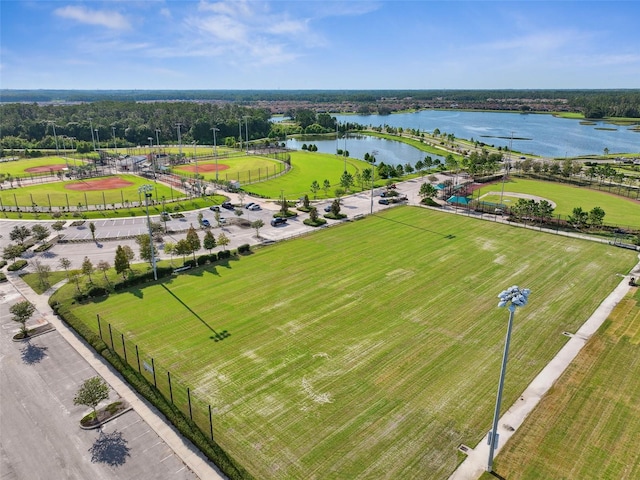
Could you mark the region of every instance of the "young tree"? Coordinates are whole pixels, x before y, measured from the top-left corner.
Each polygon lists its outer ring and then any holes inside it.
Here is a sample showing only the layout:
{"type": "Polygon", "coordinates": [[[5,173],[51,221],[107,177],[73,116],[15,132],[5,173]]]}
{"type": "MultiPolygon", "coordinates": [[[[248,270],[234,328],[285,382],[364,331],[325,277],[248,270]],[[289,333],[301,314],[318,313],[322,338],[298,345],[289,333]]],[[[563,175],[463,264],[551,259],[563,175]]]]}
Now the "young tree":
{"type": "Polygon", "coordinates": [[[34,237],[38,242],[42,242],[49,236],[50,232],[50,231],[45,225],[39,224],[37,224],[32,227],[31,231],[34,237]]]}
{"type": "Polygon", "coordinates": [[[311,185],[310,190],[313,194],[314,196],[314,200],[317,199],[317,193],[320,189],[320,186],[317,180],[314,180],[311,185]]]}
{"type": "Polygon", "coordinates": [[[244,201],[246,194],[246,192],[242,190],[239,190],[238,193],[238,195],[240,202],[241,207],[244,206],[244,201]]]}
{"type": "Polygon", "coordinates": [[[593,226],[600,226],[604,223],[603,222],[605,215],[605,211],[601,208],[597,206],[596,205],[589,213],[589,223],[593,226]]]}
{"type": "Polygon", "coordinates": [[[88,256],[85,256],[83,261],[82,263],[81,270],[84,275],[88,276],[89,280],[89,282],[93,284],[93,283],[91,275],[94,271],[94,267],[91,261],[88,256]]]}
{"type": "Polygon", "coordinates": [[[340,213],[340,204],[339,199],[336,199],[332,202],[331,207],[331,213],[332,215],[337,217],[340,213]]]}
{"type": "Polygon", "coordinates": [[[81,293],[80,286],[80,278],[82,273],[80,269],[76,269],[69,271],[68,276],[69,274],[69,280],[75,284],[77,293],[81,293]]]}
{"type": "Polygon", "coordinates": [[[350,187],[353,186],[354,182],[353,175],[346,171],[344,171],[340,179],[340,185],[345,191],[349,191],[350,187]]]}
{"type": "Polygon", "coordinates": [[[331,184],[328,179],[324,179],[322,188],[323,189],[325,193],[325,197],[327,196],[328,192],[328,191],[331,187],[331,184]]]}
{"type": "Polygon", "coordinates": [[[139,256],[141,260],[147,261],[151,263],[152,259],[151,244],[149,236],[147,234],[144,234],[136,236],[135,240],[139,247],[139,256]]]}
{"type": "Polygon", "coordinates": [[[241,217],[243,214],[244,213],[242,209],[241,208],[237,208],[234,210],[234,214],[238,217],[241,217]]]}
{"type": "Polygon", "coordinates": [[[229,245],[230,241],[230,239],[223,233],[219,233],[217,241],[218,245],[222,246],[225,251],[226,251],[226,246],[229,245]]]}
{"type": "Polygon", "coordinates": [[[203,247],[208,250],[211,254],[211,250],[217,246],[216,242],[215,237],[211,231],[212,230],[207,230],[204,236],[203,241],[203,247]]]}
{"type": "Polygon", "coordinates": [[[20,331],[24,337],[28,337],[28,330],[26,326],[26,323],[35,311],[35,306],[27,301],[23,301],[15,304],[11,306],[9,310],[12,315],[12,320],[16,322],[21,324],[20,331]]]}
{"type": "Polygon", "coordinates": [[[184,263],[186,255],[192,254],[192,250],[190,245],[187,239],[181,239],[176,243],[175,250],[175,254],[177,255],[181,255],[183,259],[183,263],[184,263]]]}
{"type": "Polygon", "coordinates": [[[578,229],[579,229],[586,225],[588,221],[589,217],[589,212],[583,211],[581,207],[575,207],[572,212],[572,214],[568,216],[568,222],[573,226],[578,229]]]}
{"type": "Polygon", "coordinates": [[[429,183],[424,182],[421,186],[419,191],[419,195],[423,200],[426,199],[431,199],[437,195],[437,191],[434,186],[430,183],[429,183]]]}
{"type": "Polygon", "coordinates": [[[8,244],[3,250],[3,258],[9,261],[14,262],[16,258],[17,258],[24,252],[24,247],[16,244],[8,244]]]}
{"type": "Polygon", "coordinates": [[[36,258],[33,262],[34,268],[39,280],[40,284],[43,289],[47,289],[50,285],[49,278],[51,271],[51,267],[40,262],[40,260],[36,258]]]}
{"type": "Polygon", "coordinates": [[[309,209],[310,205],[309,197],[306,193],[303,198],[303,206],[305,209],[309,209]]]}
{"type": "Polygon", "coordinates": [[[130,262],[124,247],[118,244],[115,255],[114,263],[114,267],[117,274],[121,274],[124,280],[126,277],[126,273],[130,267],[130,262]]]}
{"type": "Polygon", "coordinates": [[[173,266],[172,260],[174,253],[175,255],[175,250],[176,244],[173,242],[168,241],[164,243],[164,249],[165,253],[170,255],[170,265],[173,266]]]}
{"type": "Polygon", "coordinates": [[[95,242],[96,238],[95,236],[96,232],[96,227],[94,223],[95,222],[90,222],[89,225],[89,230],[90,230],[93,241],[95,242]]]}
{"type": "Polygon", "coordinates": [[[97,376],[88,379],[82,384],[73,400],[75,405],[81,405],[91,407],[95,418],[97,416],[96,407],[101,401],[108,399],[109,395],[109,388],[105,381],[97,376]]]}
{"type": "Polygon", "coordinates": [[[60,267],[65,271],[67,275],[67,279],[69,279],[69,270],[71,266],[71,262],[68,258],[64,257],[61,257],[58,262],[60,267]]]}
{"type": "Polygon", "coordinates": [[[202,226],[202,221],[204,217],[204,216],[202,212],[199,212],[197,216],[197,220],[199,225],[202,226]]]}
{"type": "Polygon", "coordinates": [[[135,254],[132,248],[128,245],[125,245],[121,248],[123,248],[126,257],[129,262],[133,261],[135,258],[135,254]]]}
{"type": "Polygon", "coordinates": [[[107,276],[107,271],[111,268],[110,263],[104,260],[100,260],[96,266],[97,270],[98,270],[103,273],[104,278],[108,285],[110,283],[107,276]]]}
{"type": "Polygon", "coordinates": [[[52,224],[52,226],[53,230],[58,231],[60,231],[64,229],[64,226],[65,222],[61,221],[57,221],[52,224]]]}
{"type": "Polygon", "coordinates": [[[24,242],[31,234],[31,230],[24,225],[20,225],[13,228],[10,233],[10,239],[13,241],[17,241],[22,246],[24,242]]]}
{"type": "Polygon", "coordinates": [[[317,208],[315,207],[313,207],[310,209],[309,216],[310,221],[314,223],[315,224],[318,220],[319,217],[317,208]]]}
{"type": "Polygon", "coordinates": [[[191,251],[193,255],[193,259],[195,262],[195,252],[201,248],[201,242],[197,232],[193,226],[191,225],[187,232],[186,239],[190,247],[191,251]]]}
{"type": "Polygon", "coordinates": [[[257,219],[251,223],[251,227],[255,229],[256,231],[256,235],[259,239],[260,238],[259,233],[260,227],[261,229],[264,225],[264,224],[263,220],[259,219],[257,219]]]}
{"type": "Polygon", "coordinates": [[[214,214],[214,217],[216,221],[218,227],[221,227],[221,217],[222,219],[220,212],[216,211],[214,214]]]}

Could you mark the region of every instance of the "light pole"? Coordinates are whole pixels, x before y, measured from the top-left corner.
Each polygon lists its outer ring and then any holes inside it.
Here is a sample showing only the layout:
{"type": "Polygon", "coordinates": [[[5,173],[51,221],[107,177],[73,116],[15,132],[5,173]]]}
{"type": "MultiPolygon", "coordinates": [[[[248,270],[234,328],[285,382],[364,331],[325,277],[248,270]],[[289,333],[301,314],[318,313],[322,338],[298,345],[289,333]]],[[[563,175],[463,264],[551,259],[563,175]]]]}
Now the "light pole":
{"type": "Polygon", "coordinates": [[[218,181],[218,164],[217,151],[216,132],[220,130],[214,126],[210,129],[213,131],[214,147],[214,154],[216,170],[215,175],[216,173],[216,184],[218,181]]]}
{"type": "Polygon", "coordinates": [[[511,132],[511,137],[507,161],[505,165],[505,171],[503,177],[501,193],[500,200],[500,208],[503,208],[502,204],[503,200],[504,189],[506,177],[508,174],[510,169],[511,163],[510,165],[510,160],[512,145],[513,136],[513,132],[511,132]]]}
{"type": "Polygon", "coordinates": [[[244,149],[243,148],[243,144],[242,146],[243,141],[242,134],[242,120],[240,117],[239,122],[239,132],[240,146],[240,150],[244,149]]]}
{"type": "Polygon", "coordinates": [[[181,128],[182,124],[180,123],[176,123],[177,135],[179,146],[179,153],[180,161],[182,161],[182,152],[181,133],[181,128]]]}
{"type": "Polygon", "coordinates": [[[95,132],[96,138],[97,147],[99,150],[100,146],[99,132],[98,128],[95,128],[95,132]]]}
{"type": "Polygon", "coordinates": [[[374,188],[375,168],[376,156],[379,152],[377,150],[373,150],[372,155],[373,153],[373,158],[371,162],[371,168],[372,172],[371,179],[372,183],[371,192],[371,209],[370,213],[373,214],[374,198],[374,188]]]}
{"type": "Polygon", "coordinates": [[[96,144],[94,134],[94,130],[92,124],[92,120],[93,119],[89,118],[90,122],[90,126],[92,141],[94,151],[96,151],[96,144]]]}
{"type": "Polygon", "coordinates": [[[498,307],[502,307],[507,306],[509,313],[510,311],[500,376],[493,421],[492,428],[488,435],[489,452],[487,468],[487,472],[492,472],[494,452],[498,444],[499,436],[497,432],[505,375],[513,320],[515,311],[517,307],[523,307],[527,304],[530,291],[529,289],[522,289],[517,286],[513,286],[501,292],[498,296],[500,300],[498,307]]]}
{"type": "Polygon", "coordinates": [[[149,198],[152,197],[152,193],[154,189],[152,185],[146,184],[142,185],[138,188],[139,193],[143,193],[145,196],[146,213],[147,217],[148,229],[150,245],[150,250],[152,262],[152,266],[154,275],[154,280],[157,280],[157,275],[155,253],[154,249],[152,232],[148,206],[149,198]]]}
{"type": "Polygon", "coordinates": [[[51,123],[53,129],[55,145],[56,149],[56,155],[59,156],[59,147],[58,143],[57,138],[55,127],[55,122],[51,121],[48,123],[51,123]]]}
{"type": "Polygon", "coordinates": [[[115,130],[116,130],[115,126],[112,126],[112,134],[114,145],[114,155],[116,155],[117,147],[116,143],[115,130]]]}
{"type": "Polygon", "coordinates": [[[199,196],[200,194],[200,186],[199,182],[198,165],[197,157],[196,152],[196,142],[195,140],[191,143],[193,143],[194,151],[195,171],[195,175],[196,189],[198,193],[199,196]]]}
{"type": "Polygon", "coordinates": [[[158,183],[157,182],[156,177],[155,160],[153,150],[153,139],[152,137],[148,137],[150,151],[149,149],[149,160],[150,158],[153,174],[154,182],[158,183]]]}
{"type": "Polygon", "coordinates": [[[248,133],[248,120],[249,116],[247,115],[243,116],[243,117],[245,121],[245,129],[246,147],[246,152],[247,154],[249,150],[248,133]]]}

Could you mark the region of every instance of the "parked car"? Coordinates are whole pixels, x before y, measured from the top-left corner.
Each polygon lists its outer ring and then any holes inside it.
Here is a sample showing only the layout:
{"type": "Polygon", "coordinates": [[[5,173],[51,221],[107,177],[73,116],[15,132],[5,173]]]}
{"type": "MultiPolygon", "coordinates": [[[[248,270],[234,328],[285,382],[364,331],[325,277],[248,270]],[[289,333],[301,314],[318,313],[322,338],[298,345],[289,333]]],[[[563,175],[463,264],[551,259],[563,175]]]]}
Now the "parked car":
{"type": "Polygon", "coordinates": [[[389,200],[385,198],[380,198],[382,199],[379,199],[378,203],[381,204],[385,205],[389,205],[389,200]]]}
{"type": "Polygon", "coordinates": [[[226,209],[230,210],[234,210],[235,208],[231,203],[227,201],[228,202],[223,202],[221,206],[226,209]]]}
{"type": "Polygon", "coordinates": [[[332,205],[330,204],[324,207],[324,211],[328,213],[329,211],[330,213],[332,209],[332,205]]]}
{"type": "Polygon", "coordinates": [[[271,220],[271,225],[275,227],[281,225],[283,225],[287,223],[287,219],[283,217],[276,217],[271,220]]]}
{"type": "Polygon", "coordinates": [[[161,218],[163,221],[167,221],[171,220],[171,216],[170,215],[167,211],[163,211],[161,214],[161,218]]]}
{"type": "Polygon", "coordinates": [[[209,208],[211,211],[218,212],[220,211],[220,207],[216,205],[212,205],[214,206],[210,206],[209,208]]]}
{"type": "Polygon", "coordinates": [[[210,228],[211,226],[211,225],[209,221],[210,220],[204,219],[201,221],[201,225],[206,228],[210,228]]]}
{"type": "Polygon", "coordinates": [[[249,207],[247,208],[252,211],[256,211],[261,210],[261,209],[260,205],[254,203],[249,207]]]}
{"type": "Polygon", "coordinates": [[[253,202],[249,202],[251,203],[247,203],[244,208],[247,209],[251,209],[252,206],[256,204],[253,202]]]}

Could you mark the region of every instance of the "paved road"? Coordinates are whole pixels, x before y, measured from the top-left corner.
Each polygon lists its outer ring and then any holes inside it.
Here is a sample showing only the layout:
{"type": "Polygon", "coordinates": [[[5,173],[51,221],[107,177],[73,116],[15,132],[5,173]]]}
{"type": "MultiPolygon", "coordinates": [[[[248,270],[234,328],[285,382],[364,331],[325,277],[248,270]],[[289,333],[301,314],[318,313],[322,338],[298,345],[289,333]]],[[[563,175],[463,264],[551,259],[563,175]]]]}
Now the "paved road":
{"type": "MultiPolygon", "coordinates": [[[[84,380],[97,374],[94,368],[56,331],[36,337],[28,342],[13,342],[12,337],[19,327],[10,317],[9,306],[25,299],[12,284],[8,282],[0,284],[0,412],[0,477],[4,480],[59,478],[74,480],[100,479],[127,479],[138,480],[143,478],[189,480],[198,478],[140,416],[134,409],[103,426],[102,430],[81,430],[79,420],[91,409],[73,404],[73,399],[79,387],[84,380]]],[[[44,323],[43,316],[36,314],[30,324],[44,323]]],[[[111,389],[109,402],[119,399],[119,395],[111,389]]]]}

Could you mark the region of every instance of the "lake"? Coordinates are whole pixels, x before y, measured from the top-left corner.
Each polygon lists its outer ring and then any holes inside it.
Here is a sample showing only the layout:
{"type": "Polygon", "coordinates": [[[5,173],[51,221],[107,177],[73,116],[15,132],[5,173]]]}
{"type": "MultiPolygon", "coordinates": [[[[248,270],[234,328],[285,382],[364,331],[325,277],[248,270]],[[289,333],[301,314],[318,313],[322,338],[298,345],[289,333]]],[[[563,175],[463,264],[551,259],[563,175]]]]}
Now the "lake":
{"type": "MultiPolygon", "coordinates": [[[[579,120],[558,118],[547,114],[534,114],[441,110],[424,110],[418,112],[387,115],[334,115],[340,123],[348,122],[371,126],[388,126],[432,132],[437,128],[442,132],[453,133],[456,137],[477,140],[490,145],[508,147],[511,142],[513,151],[532,154],[548,158],[574,157],[584,155],[601,155],[606,147],[610,153],[640,153],[640,132],[634,131],[626,126],[618,126],[599,121],[592,125],[581,125],[579,120]]],[[[359,154],[377,149],[385,154],[377,158],[387,163],[412,163],[425,156],[412,147],[405,151],[396,150],[383,143],[372,144],[368,139],[347,139],[347,148],[351,157],[362,158],[359,154]],[[397,156],[403,161],[390,161],[397,156]],[[366,142],[361,148],[358,142],[366,142]],[[383,157],[389,155],[389,162],[383,157]]],[[[336,153],[336,140],[315,141],[298,142],[318,144],[318,150],[328,153],[336,153]]],[[[291,148],[296,148],[297,142],[292,142],[291,148]]],[[[344,149],[343,140],[338,147],[344,149]]]]}

